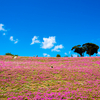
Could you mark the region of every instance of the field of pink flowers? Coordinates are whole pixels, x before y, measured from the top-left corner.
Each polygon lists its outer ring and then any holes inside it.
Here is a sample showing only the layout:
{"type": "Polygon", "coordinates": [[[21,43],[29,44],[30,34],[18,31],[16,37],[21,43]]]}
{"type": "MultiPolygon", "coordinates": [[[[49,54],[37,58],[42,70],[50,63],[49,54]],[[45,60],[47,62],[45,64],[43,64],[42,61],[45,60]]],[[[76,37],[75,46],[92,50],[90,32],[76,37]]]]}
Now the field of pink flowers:
{"type": "Polygon", "coordinates": [[[0,100],[100,100],[100,57],[70,57],[66,58],[58,57],[19,57],[15,59],[10,56],[0,56],[0,100]],[[50,67],[53,66],[53,68],[50,67]]]}

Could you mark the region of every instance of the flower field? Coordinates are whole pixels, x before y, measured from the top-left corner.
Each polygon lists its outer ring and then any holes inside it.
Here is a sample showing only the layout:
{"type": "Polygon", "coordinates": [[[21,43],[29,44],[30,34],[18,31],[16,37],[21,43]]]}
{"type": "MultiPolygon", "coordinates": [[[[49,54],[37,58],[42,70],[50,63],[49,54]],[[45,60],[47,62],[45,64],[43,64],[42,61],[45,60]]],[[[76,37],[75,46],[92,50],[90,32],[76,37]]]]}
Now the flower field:
{"type": "Polygon", "coordinates": [[[0,100],[100,100],[100,57],[65,57],[67,58],[59,57],[18,57],[15,59],[14,59],[10,56],[0,56],[0,100]]]}

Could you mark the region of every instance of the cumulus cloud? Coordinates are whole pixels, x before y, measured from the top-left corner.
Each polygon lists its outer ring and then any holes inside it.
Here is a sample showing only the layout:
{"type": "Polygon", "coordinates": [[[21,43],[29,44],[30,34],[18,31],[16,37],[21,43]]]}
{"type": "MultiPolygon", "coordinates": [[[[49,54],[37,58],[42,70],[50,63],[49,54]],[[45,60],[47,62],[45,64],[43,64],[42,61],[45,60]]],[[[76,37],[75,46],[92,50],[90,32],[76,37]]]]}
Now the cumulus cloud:
{"type": "Polygon", "coordinates": [[[61,51],[57,49],[62,49],[63,47],[62,43],[61,45],[58,45],[54,47],[55,48],[50,51],[55,51],[59,52],[61,51]]]}
{"type": "Polygon", "coordinates": [[[4,24],[0,24],[0,31],[8,31],[3,28],[4,24]]]}
{"type": "Polygon", "coordinates": [[[43,53],[44,56],[50,57],[50,55],[46,53],[43,53]]]}
{"type": "Polygon", "coordinates": [[[36,39],[38,39],[38,36],[34,36],[32,39],[32,43],[29,45],[31,45],[35,43],[40,43],[40,41],[36,39]]]}
{"type": "Polygon", "coordinates": [[[44,42],[42,42],[42,48],[45,49],[49,49],[53,47],[54,45],[55,42],[56,44],[55,37],[56,36],[54,36],[47,38],[43,38],[44,42]]]}
{"type": "Polygon", "coordinates": [[[18,39],[14,40],[12,35],[11,37],[10,35],[10,40],[15,42],[14,43],[14,44],[18,43],[18,39]]]}
{"type": "Polygon", "coordinates": [[[4,32],[3,35],[6,35],[4,32]]]}

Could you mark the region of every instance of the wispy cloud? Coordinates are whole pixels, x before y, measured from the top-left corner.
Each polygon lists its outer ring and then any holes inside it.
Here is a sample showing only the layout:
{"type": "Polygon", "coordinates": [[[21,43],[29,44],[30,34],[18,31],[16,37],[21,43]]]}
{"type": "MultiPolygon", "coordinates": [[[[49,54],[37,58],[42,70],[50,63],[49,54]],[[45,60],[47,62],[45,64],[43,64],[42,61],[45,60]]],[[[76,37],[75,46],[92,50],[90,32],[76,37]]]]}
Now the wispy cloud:
{"type": "Polygon", "coordinates": [[[38,39],[38,36],[34,36],[32,39],[32,43],[30,45],[37,43],[40,43],[40,41],[36,39],[38,39]]]}
{"type": "Polygon", "coordinates": [[[55,51],[59,52],[61,51],[57,49],[62,49],[63,47],[62,43],[61,45],[58,45],[54,47],[55,48],[50,51],[55,51]]]}
{"type": "Polygon", "coordinates": [[[3,35],[6,35],[4,32],[3,35]]]}
{"type": "Polygon", "coordinates": [[[69,55],[71,52],[72,51],[69,51],[69,55]]]}
{"type": "Polygon", "coordinates": [[[50,55],[46,53],[43,53],[44,58],[45,56],[50,57],[50,55]]]}
{"type": "Polygon", "coordinates": [[[14,40],[12,35],[11,37],[10,35],[10,41],[14,41],[14,44],[18,43],[18,39],[14,40]]]}
{"type": "Polygon", "coordinates": [[[53,47],[54,45],[55,42],[56,44],[55,36],[54,36],[47,38],[43,38],[44,42],[42,42],[42,47],[41,48],[45,49],[49,49],[53,47]]]}
{"type": "Polygon", "coordinates": [[[18,43],[18,39],[15,39],[17,40],[13,40],[15,41],[14,44],[18,43]]]}
{"type": "Polygon", "coordinates": [[[67,55],[66,51],[64,54],[67,55]]]}
{"type": "Polygon", "coordinates": [[[4,24],[0,24],[0,31],[8,31],[3,28],[4,24]]]}

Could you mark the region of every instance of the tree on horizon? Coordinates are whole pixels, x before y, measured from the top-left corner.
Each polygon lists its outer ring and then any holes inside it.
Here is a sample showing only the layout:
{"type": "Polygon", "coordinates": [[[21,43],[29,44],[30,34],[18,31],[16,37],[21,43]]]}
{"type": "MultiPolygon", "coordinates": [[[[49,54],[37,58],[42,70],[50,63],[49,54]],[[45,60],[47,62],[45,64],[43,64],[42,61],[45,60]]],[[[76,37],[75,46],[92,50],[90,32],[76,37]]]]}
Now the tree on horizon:
{"type": "Polygon", "coordinates": [[[76,49],[73,51],[79,53],[81,57],[84,57],[84,53],[86,50],[87,55],[88,53],[91,58],[91,54],[92,56],[95,52],[97,55],[97,51],[99,48],[100,47],[95,44],[91,43],[86,43],[81,46],[83,47],[79,47],[82,45],[78,45],[71,48],[73,49],[70,50],[76,49]]]}
{"type": "Polygon", "coordinates": [[[82,58],[84,55],[83,53],[85,52],[85,47],[79,47],[82,45],[78,45],[71,48],[73,49],[70,50],[76,49],[73,51],[79,53],[82,58]]]}
{"type": "Polygon", "coordinates": [[[90,58],[92,54],[93,55],[95,52],[96,54],[97,55],[99,47],[99,46],[93,43],[86,43],[81,46],[86,48],[85,49],[85,50],[88,55],[89,53],[90,58]]]}

